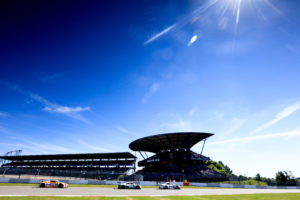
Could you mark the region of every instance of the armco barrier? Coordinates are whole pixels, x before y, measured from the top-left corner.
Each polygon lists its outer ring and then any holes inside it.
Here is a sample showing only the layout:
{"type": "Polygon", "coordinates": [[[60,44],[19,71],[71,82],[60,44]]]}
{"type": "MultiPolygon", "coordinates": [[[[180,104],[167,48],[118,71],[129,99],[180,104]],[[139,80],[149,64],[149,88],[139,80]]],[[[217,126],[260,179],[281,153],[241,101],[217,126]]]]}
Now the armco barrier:
{"type": "Polygon", "coordinates": [[[140,184],[146,186],[158,186],[158,182],[150,181],[141,181],[140,184]]]}
{"type": "Polygon", "coordinates": [[[220,184],[220,187],[225,188],[233,188],[233,185],[231,184],[220,184]]]}
{"type": "Polygon", "coordinates": [[[256,186],[254,185],[245,185],[245,188],[250,189],[256,189],[256,186]]]}
{"type": "MultiPolygon", "coordinates": [[[[226,184],[210,183],[199,183],[191,182],[190,184],[191,186],[208,187],[232,188],[237,188],[258,189],[300,189],[300,186],[265,186],[245,185],[226,184]]],[[[123,182],[121,181],[111,181],[91,180],[64,180],[60,179],[61,181],[66,182],[70,184],[89,184],[110,185],[117,185],[123,182]]],[[[7,178],[0,178],[0,183],[31,183],[35,184],[39,183],[42,179],[27,179],[7,178]]],[[[139,183],[144,186],[157,186],[159,182],[149,181],[143,181],[139,183]]],[[[177,184],[182,185],[184,184],[181,182],[177,182],[177,184]]]]}
{"type": "Polygon", "coordinates": [[[105,181],[105,185],[116,185],[120,183],[120,181],[105,181]]]}
{"type": "Polygon", "coordinates": [[[33,184],[37,184],[40,183],[41,180],[39,179],[29,179],[29,183],[33,184]]]}
{"type": "Polygon", "coordinates": [[[88,180],[88,183],[86,184],[92,184],[97,185],[95,184],[104,185],[105,183],[105,181],[95,180],[88,180]]]}
{"type": "Polygon", "coordinates": [[[67,182],[69,184],[88,184],[88,180],[66,180],[63,182],[67,182]]]}
{"type": "Polygon", "coordinates": [[[221,187],[221,185],[217,183],[207,183],[207,187],[221,187]]]}
{"type": "Polygon", "coordinates": [[[198,183],[194,182],[192,183],[191,181],[190,186],[195,186],[204,187],[208,187],[207,184],[208,183],[198,183]]]}
{"type": "Polygon", "coordinates": [[[10,178],[0,178],[0,183],[9,183],[10,178]]]}
{"type": "Polygon", "coordinates": [[[29,183],[29,180],[31,179],[22,179],[10,178],[9,181],[9,183],[29,183]]]}
{"type": "Polygon", "coordinates": [[[233,188],[245,188],[245,185],[232,184],[233,186],[233,188]]]}

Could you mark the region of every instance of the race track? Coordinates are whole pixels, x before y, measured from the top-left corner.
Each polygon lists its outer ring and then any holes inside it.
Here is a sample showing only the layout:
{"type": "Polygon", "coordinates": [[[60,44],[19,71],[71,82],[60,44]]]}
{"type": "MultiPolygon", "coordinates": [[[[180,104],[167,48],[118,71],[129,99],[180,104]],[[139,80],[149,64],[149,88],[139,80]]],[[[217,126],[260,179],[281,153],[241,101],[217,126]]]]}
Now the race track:
{"type": "Polygon", "coordinates": [[[43,188],[24,186],[0,186],[0,196],[174,196],[181,195],[179,196],[194,195],[219,195],[242,194],[269,193],[300,193],[299,189],[295,190],[291,189],[287,190],[288,189],[193,189],[171,190],[146,189],[138,190],[120,190],[112,188],[106,188],[84,187],[72,187],[64,189],[52,188],[43,188]]]}

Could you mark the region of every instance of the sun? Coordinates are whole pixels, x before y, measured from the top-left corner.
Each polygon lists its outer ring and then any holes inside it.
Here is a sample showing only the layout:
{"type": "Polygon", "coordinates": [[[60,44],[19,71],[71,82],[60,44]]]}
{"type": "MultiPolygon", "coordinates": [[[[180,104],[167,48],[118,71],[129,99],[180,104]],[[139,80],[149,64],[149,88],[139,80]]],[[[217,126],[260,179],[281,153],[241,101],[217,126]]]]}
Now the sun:
{"type": "Polygon", "coordinates": [[[243,7],[247,9],[247,7],[255,5],[254,7],[259,8],[260,8],[264,5],[266,5],[272,9],[276,12],[281,15],[283,15],[281,11],[270,1],[272,0],[220,0],[217,2],[223,4],[224,14],[226,10],[230,10],[235,17],[235,24],[238,25],[240,20],[241,8],[241,4],[246,5],[243,7]]]}

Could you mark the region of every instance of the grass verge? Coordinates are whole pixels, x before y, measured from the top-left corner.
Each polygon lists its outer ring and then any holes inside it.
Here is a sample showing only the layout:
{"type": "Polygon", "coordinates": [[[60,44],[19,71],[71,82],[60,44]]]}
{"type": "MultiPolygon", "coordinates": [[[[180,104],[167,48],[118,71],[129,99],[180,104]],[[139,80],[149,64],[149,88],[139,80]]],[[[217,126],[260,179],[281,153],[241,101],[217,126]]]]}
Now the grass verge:
{"type": "Polygon", "coordinates": [[[252,185],[263,186],[267,186],[267,183],[266,182],[258,181],[257,181],[253,179],[249,179],[251,180],[239,181],[230,181],[216,182],[219,183],[233,184],[246,185],[252,185]]]}

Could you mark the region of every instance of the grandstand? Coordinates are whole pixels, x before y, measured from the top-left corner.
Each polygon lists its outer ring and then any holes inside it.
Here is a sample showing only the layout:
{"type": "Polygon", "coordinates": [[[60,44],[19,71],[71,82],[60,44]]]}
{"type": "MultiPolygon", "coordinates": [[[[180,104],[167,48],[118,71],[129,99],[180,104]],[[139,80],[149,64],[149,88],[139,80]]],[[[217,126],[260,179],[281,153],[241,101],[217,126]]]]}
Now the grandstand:
{"type": "Polygon", "coordinates": [[[210,133],[194,132],[180,132],[178,133],[169,133],[150,136],[138,139],[130,143],[129,148],[134,151],[139,152],[144,159],[137,163],[141,170],[135,172],[136,166],[136,157],[129,152],[111,153],[64,154],[40,155],[21,155],[21,150],[13,151],[9,152],[3,156],[0,156],[0,174],[30,175],[41,176],[56,176],[101,179],[128,179],[152,181],[181,180],[187,179],[190,181],[221,181],[227,179],[226,175],[220,173],[208,166],[210,158],[202,155],[206,139],[214,135],[210,133]],[[192,147],[201,141],[203,141],[201,152],[197,153],[191,150],[192,147]],[[135,173],[131,176],[126,176],[131,169],[135,173]],[[146,152],[153,154],[149,157],[146,152]]]}
{"type": "Polygon", "coordinates": [[[189,132],[182,132],[178,133],[171,133],[155,135],[142,138],[134,141],[130,143],[129,148],[134,151],[138,151],[144,159],[138,163],[138,167],[144,167],[134,174],[139,175],[143,175],[144,180],[151,181],[151,180],[160,181],[165,181],[170,179],[181,180],[187,179],[191,181],[210,181],[225,180],[226,176],[215,171],[206,166],[206,161],[210,161],[210,158],[203,155],[202,154],[206,139],[214,134],[209,133],[189,132]],[[202,149],[200,154],[192,151],[191,148],[200,141],[203,141],[202,149]],[[146,152],[150,152],[155,155],[148,157],[146,152]]]}
{"type": "Polygon", "coordinates": [[[0,156],[0,159],[2,159],[0,171],[1,174],[17,174],[54,176],[75,177],[85,178],[106,179],[116,179],[121,176],[125,176],[129,170],[134,170],[135,168],[136,157],[128,152],[122,152],[118,153],[98,153],[76,154],[61,154],[39,155],[8,155],[0,156]]]}

